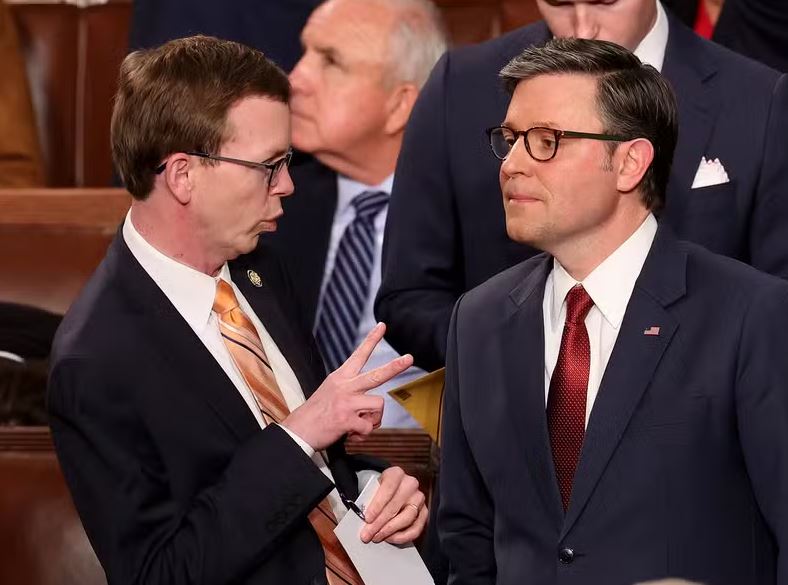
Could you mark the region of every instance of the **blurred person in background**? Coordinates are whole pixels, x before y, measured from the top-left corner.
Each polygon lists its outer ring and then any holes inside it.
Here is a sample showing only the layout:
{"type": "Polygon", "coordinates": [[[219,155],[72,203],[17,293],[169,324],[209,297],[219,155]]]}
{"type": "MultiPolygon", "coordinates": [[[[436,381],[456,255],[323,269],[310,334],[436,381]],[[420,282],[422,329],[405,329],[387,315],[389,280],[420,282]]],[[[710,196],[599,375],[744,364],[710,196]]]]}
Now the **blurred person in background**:
{"type": "Polygon", "coordinates": [[[132,4],[132,16],[130,36],[130,51],[154,47],[173,39],[199,34],[203,34],[238,42],[259,50],[285,70],[290,71],[302,52],[298,35],[312,10],[319,4],[321,0],[232,0],[226,3],[215,0],[134,0],[132,4]]]}
{"type": "MultiPolygon", "coordinates": [[[[286,260],[294,280],[298,305],[314,328],[316,340],[330,371],[340,365],[375,323],[373,304],[380,280],[380,261],[389,197],[405,125],[420,90],[446,46],[440,15],[429,0],[328,0],[313,13],[301,35],[305,53],[290,75],[292,87],[292,137],[294,147],[310,155],[292,169],[297,196],[283,201],[285,212],[275,233],[267,235],[286,260]]],[[[382,427],[415,428],[417,424],[402,407],[386,392],[425,373],[413,367],[372,392],[386,399],[382,427]]],[[[366,367],[372,368],[398,356],[385,340],[379,344],[366,367]]]]}
{"type": "Polygon", "coordinates": [[[21,55],[15,23],[9,8],[4,2],[0,1],[0,81],[0,141],[0,188],[11,187],[34,187],[43,185],[43,171],[36,124],[24,62],[21,55]]]}
{"type": "Polygon", "coordinates": [[[665,4],[686,24],[693,27],[697,33],[735,51],[783,72],[788,72],[788,4],[783,0],[665,0],[665,4]]]}

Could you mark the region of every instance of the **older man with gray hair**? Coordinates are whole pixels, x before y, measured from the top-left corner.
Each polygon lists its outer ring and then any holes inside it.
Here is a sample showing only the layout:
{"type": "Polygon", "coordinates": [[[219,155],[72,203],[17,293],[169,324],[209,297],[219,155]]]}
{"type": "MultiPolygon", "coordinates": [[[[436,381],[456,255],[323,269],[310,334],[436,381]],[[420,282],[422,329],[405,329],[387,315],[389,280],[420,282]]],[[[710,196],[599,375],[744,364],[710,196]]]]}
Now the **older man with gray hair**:
{"type": "MultiPolygon", "coordinates": [[[[292,175],[299,196],[285,203],[286,212],[271,240],[289,258],[298,302],[314,333],[328,369],[342,362],[375,323],[372,306],[380,281],[380,261],[388,201],[406,122],[420,90],[447,45],[442,24],[435,6],[427,0],[328,0],[313,12],[301,35],[305,53],[289,77],[292,85],[292,145],[315,158],[295,168],[292,175]]],[[[396,402],[388,399],[386,391],[423,373],[414,367],[375,391],[387,398],[383,421],[383,427],[412,427],[417,424],[396,402]]],[[[398,354],[386,343],[379,344],[367,367],[386,362],[398,354]]]]}

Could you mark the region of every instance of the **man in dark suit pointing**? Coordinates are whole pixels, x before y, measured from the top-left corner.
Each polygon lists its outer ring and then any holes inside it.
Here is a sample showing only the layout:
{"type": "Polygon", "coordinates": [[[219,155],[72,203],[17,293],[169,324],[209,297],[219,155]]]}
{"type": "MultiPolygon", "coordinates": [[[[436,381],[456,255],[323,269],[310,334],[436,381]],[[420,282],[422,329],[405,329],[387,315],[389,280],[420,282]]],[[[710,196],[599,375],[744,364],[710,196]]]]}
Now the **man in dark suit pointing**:
{"type": "Polygon", "coordinates": [[[678,577],[714,585],[774,585],[788,581],[788,508],[788,359],[788,283],[674,237],[653,215],[663,204],[676,137],[677,111],[672,91],[657,71],[617,45],[599,41],[556,39],[514,58],[500,73],[513,96],[504,118],[488,132],[490,148],[500,161],[500,181],[508,236],[545,252],[507,270],[462,296],[455,308],[449,330],[440,486],[439,535],[457,585],[576,585],[585,584],[626,585],[651,579],[678,577]]]}
{"type": "MultiPolygon", "coordinates": [[[[122,66],[112,125],[113,157],[134,199],[130,212],[101,265],[65,317],[54,343],[49,394],[51,424],[60,462],[87,534],[112,584],[268,583],[360,584],[360,578],[332,531],[358,494],[360,462],[345,455],[342,436],[368,433],[381,422],[382,398],[364,393],[410,366],[412,359],[405,355],[365,374],[358,374],[386,328],[379,324],[343,365],[327,376],[308,329],[290,303],[293,295],[286,272],[269,250],[257,244],[261,233],[275,230],[282,198],[291,194],[289,84],[284,73],[257,51],[240,44],[208,37],[191,37],[127,56],[122,66]]],[[[403,543],[420,534],[428,516],[417,481],[396,467],[384,470],[360,538],[403,543]]]]}

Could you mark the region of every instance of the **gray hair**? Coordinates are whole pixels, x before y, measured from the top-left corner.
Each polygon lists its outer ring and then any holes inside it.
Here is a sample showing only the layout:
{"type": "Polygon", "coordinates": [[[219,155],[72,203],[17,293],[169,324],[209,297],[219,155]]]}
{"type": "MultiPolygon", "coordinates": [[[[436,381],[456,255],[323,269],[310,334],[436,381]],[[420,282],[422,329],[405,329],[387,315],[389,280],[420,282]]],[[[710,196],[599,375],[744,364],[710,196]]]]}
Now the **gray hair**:
{"type": "Polygon", "coordinates": [[[376,0],[399,13],[398,21],[389,40],[389,69],[385,81],[390,84],[401,82],[413,83],[420,88],[424,85],[433,67],[447,49],[447,39],[441,14],[432,1],[428,0],[376,0]]]}

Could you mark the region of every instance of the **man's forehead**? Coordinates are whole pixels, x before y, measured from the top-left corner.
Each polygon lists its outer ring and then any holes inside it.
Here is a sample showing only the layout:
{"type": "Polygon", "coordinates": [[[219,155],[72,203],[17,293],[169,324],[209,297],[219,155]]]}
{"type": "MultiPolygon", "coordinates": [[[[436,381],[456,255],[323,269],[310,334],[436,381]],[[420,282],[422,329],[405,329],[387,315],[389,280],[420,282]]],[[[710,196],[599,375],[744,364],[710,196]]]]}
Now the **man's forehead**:
{"type": "Polygon", "coordinates": [[[300,35],[303,46],[325,53],[332,53],[339,57],[355,61],[371,63],[383,61],[386,54],[387,41],[390,36],[395,20],[394,12],[384,4],[376,1],[348,0],[331,0],[316,8],[300,35]]]}
{"type": "Polygon", "coordinates": [[[507,111],[505,122],[525,123],[531,126],[561,127],[565,120],[592,116],[596,119],[596,78],[590,75],[561,73],[539,75],[519,82],[515,89],[507,111]]]}
{"type": "Polygon", "coordinates": [[[283,102],[263,95],[252,95],[239,99],[228,111],[225,123],[225,136],[224,145],[241,144],[261,152],[253,154],[259,157],[269,158],[284,154],[289,146],[290,134],[290,113],[289,106],[283,102]]]}
{"type": "Polygon", "coordinates": [[[658,0],[540,0],[536,4],[543,3],[552,7],[570,6],[579,5],[587,5],[605,7],[621,3],[638,4],[654,3],[658,0]]]}
{"type": "Polygon", "coordinates": [[[526,102],[527,105],[548,107],[553,104],[559,104],[565,101],[595,99],[598,80],[597,76],[583,73],[549,73],[536,75],[530,78],[519,81],[516,86],[512,95],[511,104],[526,102]],[[535,101],[529,97],[530,94],[546,94],[550,99],[535,101]]]}

